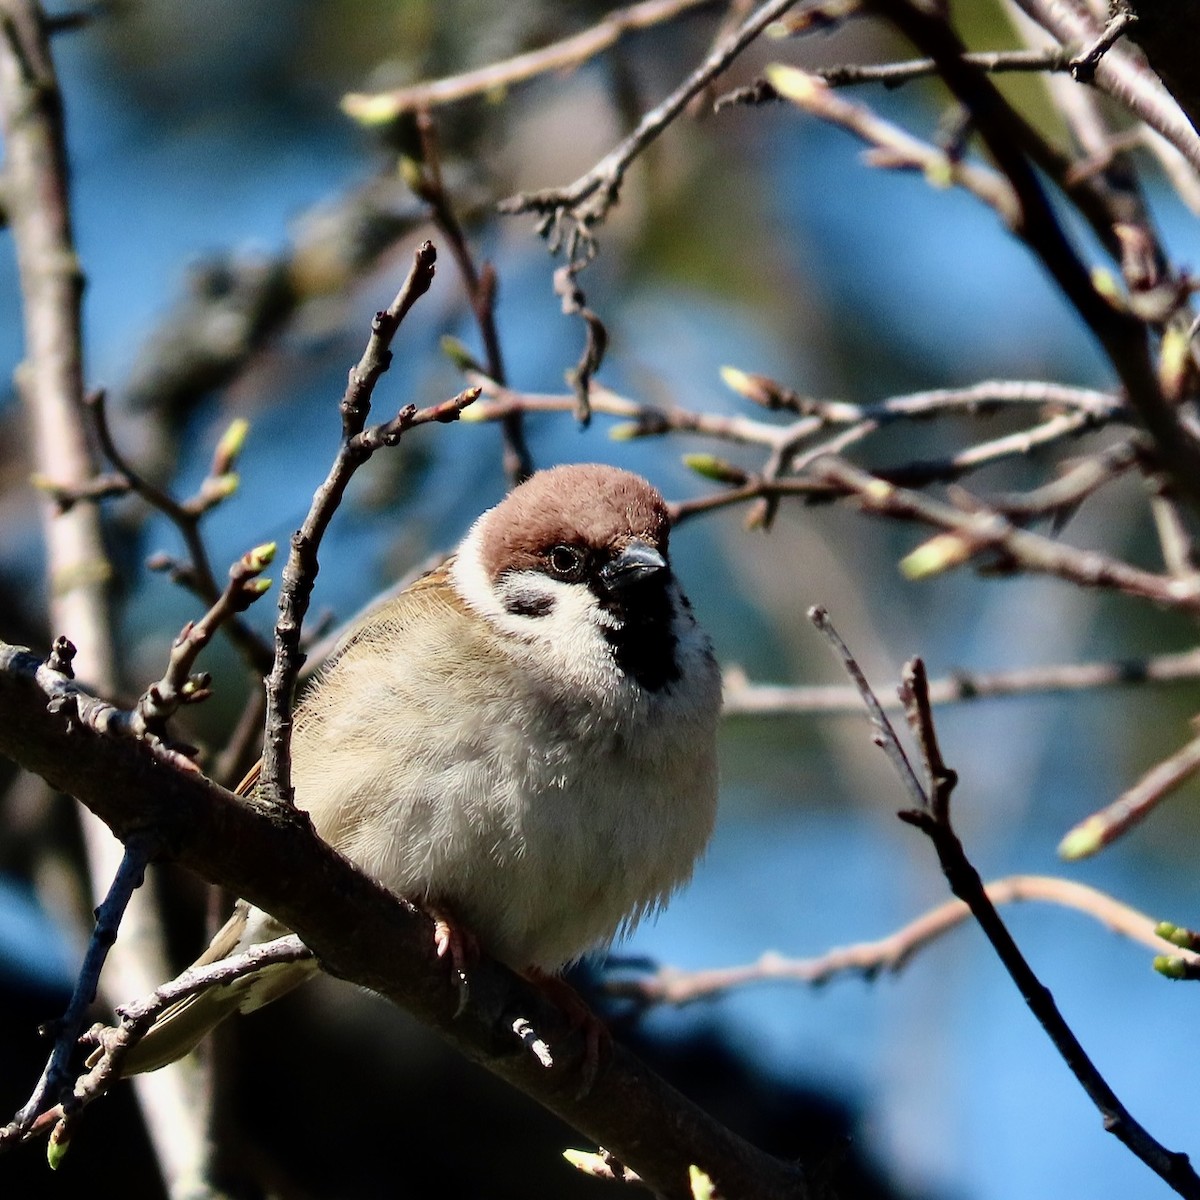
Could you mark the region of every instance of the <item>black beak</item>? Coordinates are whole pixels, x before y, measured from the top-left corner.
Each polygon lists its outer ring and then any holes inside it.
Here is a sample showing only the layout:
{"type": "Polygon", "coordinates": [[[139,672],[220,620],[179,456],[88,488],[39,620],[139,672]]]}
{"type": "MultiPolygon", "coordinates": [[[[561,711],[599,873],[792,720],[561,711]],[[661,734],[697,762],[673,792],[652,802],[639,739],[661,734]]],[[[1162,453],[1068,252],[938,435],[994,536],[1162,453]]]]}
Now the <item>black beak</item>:
{"type": "Polygon", "coordinates": [[[645,542],[634,540],[618,555],[600,569],[599,574],[605,588],[611,592],[619,592],[631,586],[645,581],[659,573],[667,570],[667,562],[661,553],[645,542]]]}

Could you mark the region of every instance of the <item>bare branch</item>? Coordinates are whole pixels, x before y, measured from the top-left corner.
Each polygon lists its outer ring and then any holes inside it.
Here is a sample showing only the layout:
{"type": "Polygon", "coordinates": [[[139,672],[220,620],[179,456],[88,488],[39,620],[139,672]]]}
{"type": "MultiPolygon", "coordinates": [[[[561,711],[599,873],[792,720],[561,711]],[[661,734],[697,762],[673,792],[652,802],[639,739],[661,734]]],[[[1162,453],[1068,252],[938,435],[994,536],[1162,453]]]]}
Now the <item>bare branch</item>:
{"type": "MultiPolygon", "coordinates": [[[[589,171],[567,187],[516,195],[500,203],[500,211],[512,214],[532,212],[542,215],[541,233],[561,237],[563,224],[572,224],[571,242],[578,235],[590,245],[592,229],[601,223],[618,198],[625,173],[636,157],[664,131],[685,108],[690,100],[727,69],[734,59],[770,25],[793,7],[797,0],[769,0],[756,10],[709,54],[701,64],[662,102],[643,116],[636,129],[589,171]]],[[[570,257],[574,262],[577,257],[572,245],[570,257]]]]}
{"type": "MultiPolygon", "coordinates": [[[[695,433],[730,442],[761,446],[775,452],[792,452],[830,427],[867,426],[866,434],[896,421],[957,415],[986,416],[1010,407],[1042,407],[1065,410],[1073,419],[1032,435],[1036,446],[1114,421],[1128,421],[1132,413],[1111,393],[1038,381],[989,380],[964,388],[936,389],[891,397],[870,405],[801,396],[765,377],[725,367],[721,375],[736,392],[773,411],[785,410],[798,413],[799,419],[786,426],[749,417],[646,404],[618,394],[598,383],[590,387],[590,408],[600,415],[625,418],[630,423],[616,426],[609,435],[619,440],[675,433],[695,433]]],[[[468,370],[467,376],[487,398],[471,408],[467,421],[501,420],[516,411],[525,413],[574,412],[577,399],[573,394],[529,394],[502,387],[479,372],[468,370]]],[[[1020,440],[1019,434],[1009,450],[986,451],[982,461],[1025,449],[1020,440]]],[[[972,465],[970,451],[965,464],[972,465]]]]}
{"type": "Polygon", "coordinates": [[[930,792],[925,792],[916,781],[900,743],[852,655],[842,644],[837,652],[863,695],[874,731],[873,739],[884,748],[908,792],[920,795],[917,807],[899,812],[901,819],[917,828],[931,840],[951,891],[967,905],[1032,1012],[1073,1074],[1102,1116],[1105,1128],[1180,1195],[1194,1199],[1200,1197],[1200,1181],[1185,1154],[1168,1151],[1134,1119],[1087,1055],[1046,988],[1037,977],[1012,938],[952,827],[949,799],[956,781],[955,773],[945,766],[938,748],[923,666],[918,658],[907,666],[900,694],[911,725],[918,738],[930,779],[930,792]]]}
{"type": "MultiPolygon", "coordinates": [[[[820,987],[841,975],[854,974],[870,980],[881,974],[899,974],[919,952],[972,917],[969,907],[957,898],[937,906],[882,939],[835,948],[817,957],[797,959],[770,952],[745,965],[694,971],[665,966],[643,975],[625,975],[618,961],[614,967],[615,975],[604,980],[604,994],[645,1005],[662,1004],[681,1006],[747,986],[768,983],[789,982],[820,987]]],[[[1179,952],[1174,944],[1158,934],[1155,920],[1094,888],[1063,878],[1019,875],[988,882],[985,892],[995,905],[1034,901],[1073,909],[1159,954],[1179,952]]]]}
{"type": "MultiPolygon", "coordinates": [[[[201,520],[206,513],[236,490],[238,479],[233,469],[245,439],[247,424],[242,420],[234,421],[215,447],[210,467],[195,496],[181,502],[148,480],[131,465],[115,441],[108,421],[106,393],[99,389],[84,398],[102,451],[129,492],[137,494],[146,504],[166,517],[178,531],[187,552],[187,563],[172,564],[171,579],[185,586],[212,607],[219,604],[222,596],[200,529],[201,520]]],[[[260,674],[268,670],[272,661],[270,648],[254,630],[238,619],[234,610],[219,622],[252,670],[260,674]]],[[[149,563],[154,570],[156,558],[149,563]]]]}
{"type": "Polygon", "coordinates": [[[250,550],[231,566],[227,585],[215,602],[199,621],[187,623],[173,644],[167,669],[162,678],[148,688],[140,698],[134,712],[146,730],[162,736],[167,721],[182,705],[198,702],[210,695],[208,675],[192,676],[191,671],[199,655],[219,628],[262,596],[270,586],[270,581],[258,578],[274,558],[275,543],[267,543],[250,550]]]}
{"type": "Polygon", "coordinates": [[[552,44],[467,72],[382,93],[349,93],[343,99],[340,106],[346,114],[368,125],[389,122],[402,115],[457,102],[473,96],[490,94],[547,73],[571,70],[610,48],[627,33],[666,23],[687,12],[715,6],[717,0],[645,0],[611,12],[594,26],[552,44]]]}
{"type": "MultiPolygon", "coordinates": [[[[408,181],[415,191],[429,206],[436,226],[448,243],[463,280],[469,303],[484,346],[486,375],[502,387],[506,385],[507,379],[495,316],[497,281],[495,269],[489,261],[477,267],[456,213],[444,186],[436,128],[428,112],[418,113],[417,123],[422,145],[423,162],[415,165],[408,181]]],[[[533,474],[533,462],[524,434],[522,413],[514,412],[505,416],[502,422],[504,441],[504,463],[506,474],[514,486],[533,474]]]]}
{"type": "Polygon", "coordinates": [[[801,1169],[756,1150],[692,1105],[615,1042],[590,1093],[579,1097],[577,1085],[586,1055],[585,1036],[538,988],[485,957],[472,965],[469,1003],[456,1020],[461,995],[454,979],[436,955],[430,917],[408,907],[314,836],[299,811],[228,793],[200,775],[162,770],[142,745],[69,728],[65,717],[46,711],[45,668],[26,652],[0,645],[0,752],[92,807],[122,838],[153,828],[172,859],[278,917],[311,949],[324,969],[393,999],[470,1058],[522,1090],[634,1168],[652,1189],[671,1200],[690,1200],[687,1167],[698,1163],[727,1194],[751,1193],[766,1200],[795,1200],[808,1194],[801,1169]],[[550,1067],[520,1048],[511,1031],[517,1017],[525,1017],[551,1052],[550,1067]]]}
{"type": "MultiPolygon", "coordinates": [[[[1200,137],[1174,98],[1151,71],[1121,47],[1115,47],[1096,63],[1093,84],[1111,96],[1163,137],[1183,155],[1194,170],[1200,171],[1200,137]]],[[[1083,45],[1102,36],[1104,30],[1092,19],[1087,7],[1060,0],[1016,0],[1020,7],[1064,46],[1083,45]]]]}
{"type": "MultiPolygon", "coordinates": [[[[117,1013],[119,1024],[115,1027],[95,1026],[79,1039],[82,1044],[95,1046],[96,1050],[88,1061],[89,1070],[75,1081],[71,1094],[50,1116],[58,1120],[51,1134],[51,1154],[61,1156],[70,1140],[74,1125],[82,1111],[120,1079],[123,1061],[164,1009],[184,998],[213,986],[226,985],[275,964],[291,963],[312,958],[312,953],[294,934],[254,946],[243,952],[204,966],[194,966],[155,990],[148,998],[119,1006],[117,1013]]],[[[4,1144],[4,1131],[0,1131],[0,1149],[4,1144]]]]}
{"type": "Polygon", "coordinates": [[[390,343],[408,310],[433,282],[437,250],[427,241],[417,249],[409,273],[388,310],[376,314],[367,348],[358,364],[352,368],[340,407],[342,422],[342,444],[331,471],[315,495],[302,527],[293,535],[289,558],[282,575],[273,664],[267,683],[266,729],[261,780],[261,793],[276,804],[293,804],[290,745],[295,687],[303,660],[300,644],[303,621],[318,571],[317,550],[326,528],[356,467],[371,454],[364,447],[352,452],[350,446],[366,425],[374,386],[391,362],[390,343]]]}
{"type": "Polygon", "coordinates": [[[782,494],[790,490],[783,485],[795,482],[797,494],[811,491],[813,482],[834,485],[852,495],[864,510],[896,519],[919,521],[945,530],[953,536],[907,557],[901,567],[913,578],[923,577],[967,561],[984,551],[999,553],[1006,567],[1054,576],[1082,586],[1114,589],[1182,611],[1200,611],[1200,584],[1151,573],[1095,551],[1084,551],[1018,527],[980,503],[967,511],[895,486],[837,459],[821,459],[810,468],[811,480],[783,480],[776,487],[782,494]]]}
{"type": "Polygon", "coordinates": [[[106,896],[97,910],[95,927],[66,1012],[58,1023],[54,1047],[45,1069],[30,1098],[7,1127],[0,1129],[0,1149],[8,1142],[20,1140],[28,1133],[37,1117],[55,1103],[70,1079],[70,1062],[89,1007],[96,998],[101,970],[110,948],[116,940],[120,924],[133,893],[143,882],[145,869],[153,850],[153,840],[143,837],[132,837],[125,845],[123,859],[106,896]]]}
{"type": "Polygon", "coordinates": [[[789,66],[775,66],[768,69],[767,80],[778,95],[813,116],[846,129],[874,148],[866,154],[866,161],[872,166],[921,172],[936,186],[959,185],[995,210],[1007,227],[1015,229],[1020,221],[1021,209],[1013,189],[1002,175],[989,168],[957,160],[942,149],[915,137],[894,124],[879,117],[866,104],[850,101],[838,95],[817,75],[789,66]]]}
{"type": "MultiPolygon", "coordinates": [[[[928,683],[930,698],[937,705],[963,703],[999,697],[1077,692],[1105,687],[1155,683],[1191,682],[1200,677],[1200,651],[1191,651],[1138,660],[1065,664],[990,672],[958,671],[928,683]]],[[[737,668],[724,668],[724,715],[845,715],[861,711],[861,699],[855,687],[828,685],[775,685],[749,682],[737,668]]],[[[901,709],[900,700],[883,697],[881,702],[888,711],[901,709]]]]}
{"type": "MultiPolygon", "coordinates": [[[[1105,352],[1126,390],[1129,401],[1153,437],[1157,452],[1180,492],[1193,507],[1200,507],[1200,446],[1180,423],[1175,409],[1166,401],[1150,359],[1146,328],[1140,319],[1114,305],[1094,287],[1090,273],[1067,238],[1033,168],[1021,148],[1027,140],[1027,123],[1009,106],[986,75],[962,61],[963,45],[944,19],[911,0],[885,6],[889,18],[918,48],[939,62],[946,85],[974,117],[981,139],[1019,198],[1020,218],[1014,230],[1044,265],[1105,352]]],[[[1098,77],[1112,57],[1110,53],[1097,66],[1098,77]]]]}
{"type": "Polygon", "coordinates": [[[1200,771],[1200,737],[1197,737],[1147,772],[1136,784],[1103,809],[1073,827],[1060,842],[1058,852],[1064,859],[1075,860],[1091,856],[1111,844],[1150,814],[1159,802],[1200,771]]]}
{"type": "Polygon", "coordinates": [[[1090,83],[1095,77],[1096,69],[1100,61],[1138,19],[1134,13],[1119,8],[1114,11],[1103,29],[1093,42],[1071,60],[1071,71],[1077,82],[1090,83]]]}
{"type": "Polygon", "coordinates": [[[807,611],[809,619],[828,642],[853,682],[868,713],[873,730],[872,741],[883,750],[916,804],[920,807],[926,803],[925,794],[917,778],[906,753],[883,709],[856,660],[832,624],[827,611],[823,607],[815,606],[807,611]]]}
{"type": "MultiPolygon", "coordinates": [[[[939,69],[934,60],[928,58],[901,62],[878,64],[852,64],[816,69],[813,73],[818,75],[832,88],[866,83],[879,82],[892,89],[912,80],[938,75],[939,69]]],[[[1071,62],[1069,55],[1061,51],[994,51],[990,52],[970,52],[963,55],[963,60],[980,69],[992,73],[1021,72],[1050,73],[1070,70],[1071,62]]]]}

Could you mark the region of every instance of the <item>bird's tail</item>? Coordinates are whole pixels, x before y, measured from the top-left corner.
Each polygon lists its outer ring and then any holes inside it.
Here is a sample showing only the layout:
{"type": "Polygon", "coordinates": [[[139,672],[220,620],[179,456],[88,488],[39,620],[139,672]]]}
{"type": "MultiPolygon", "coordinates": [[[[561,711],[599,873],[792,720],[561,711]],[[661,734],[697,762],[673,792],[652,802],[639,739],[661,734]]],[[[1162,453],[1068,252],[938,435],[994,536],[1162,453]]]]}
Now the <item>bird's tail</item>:
{"type": "MultiPolygon", "coordinates": [[[[121,1065],[121,1075],[127,1076],[156,1070],[186,1055],[217,1025],[236,1012],[250,1012],[282,996],[315,974],[319,968],[312,958],[268,965],[231,983],[215,985],[185,997],[163,1010],[140,1040],[128,1052],[121,1065]]],[[[260,911],[239,901],[232,916],[194,966],[210,965],[259,943],[287,934],[287,929],[260,911]]]]}

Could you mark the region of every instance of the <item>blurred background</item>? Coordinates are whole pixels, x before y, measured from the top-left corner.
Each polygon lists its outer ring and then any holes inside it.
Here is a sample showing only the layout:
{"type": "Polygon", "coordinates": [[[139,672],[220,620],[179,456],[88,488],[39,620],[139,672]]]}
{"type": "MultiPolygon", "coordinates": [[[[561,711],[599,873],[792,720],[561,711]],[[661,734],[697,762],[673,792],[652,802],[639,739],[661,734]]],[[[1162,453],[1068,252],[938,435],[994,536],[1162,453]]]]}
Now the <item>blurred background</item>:
{"type": "MultiPolygon", "coordinates": [[[[257,542],[288,539],[332,459],[345,376],[431,225],[394,168],[412,130],[365,131],[338,111],[341,95],[462,71],[575,32],[604,15],[603,3],[276,0],[271,6],[150,0],[120,4],[54,44],[66,105],[78,243],[86,275],[87,382],[108,388],[116,437],[131,459],[181,497],[195,490],[229,421],[250,420],[239,489],[203,526],[217,571],[257,542]]],[[[803,393],[866,403],[905,391],[1009,377],[1111,386],[1095,347],[1036,264],[970,196],[865,166],[853,139],[781,105],[684,117],[633,167],[582,286],[612,337],[600,381],[633,397],[710,412],[744,413],[751,407],[720,383],[723,364],[768,374],[803,393]]],[[[618,1029],[707,1107],[778,1152],[818,1154],[846,1196],[1121,1198],[1166,1190],[1108,1134],[973,926],[927,949],[897,978],[756,987],[677,1010],[614,1014],[618,1029]]],[[[724,663],[766,683],[842,682],[805,609],[824,603],[881,693],[917,653],[933,675],[1165,652],[1189,645],[1194,631],[1178,616],[1043,579],[983,578],[964,572],[910,584],[895,563],[925,535],[839,507],[784,506],[770,533],[744,529],[745,511],[727,510],[679,527],[675,563],[724,663]]],[[[435,1182],[449,1195],[601,1194],[557,1158],[581,1139],[440,1047],[387,1004],[325,980],[238,1025],[221,1051],[237,1061],[221,1108],[232,1172],[288,1197],[391,1196],[435,1182]]],[[[719,831],[689,890],[615,953],[693,969],[748,961],[770,948],[796,957],[888,933],[947,896],[931,847],[893,815],[906,801],[857,716],[727,720],[719,831]]],[[[1063,833],[1187,739],[1195,685],[970,703],[939,714],[945,757],[960,772],[956,826],[981,874],[1056,873],[1095,885],[1153,916],[1194,923],[1195,794],[1187,787],[1133,835],[1092,861],[1064,868],[1054,850],[1063,833]]],[[[498,218],[494,202],[517,190],[566,184],[590,167],[704,55],[724,10],[717,6],[629,39],[590,65],[437,111],[447,186],[477,252],[499,275],[498,326],[510,383],[520,391],[563,391],[584,336],[551,290],[552,261],[528,217],[498,218]]],[[[1194,1029],[1195,994],[1152,973],[1146,953],[1074,913],[1034,906],[1007,912],[1016,936],[1096,1062],[1139,1120],[1172,1149],[1198,1149],[1196,1083],[1173,1064],[1194,1029]]],[[[426,428],[361,471],[325,542],[314,609],[342,621],[383,587],[445,549],[506,489],[497,425],[426,428]]],[[[0,805],[0,1108],[17,1108],[40,1069],[36,1025],[59,1015],[85,940],[69,811],[16,780],[0,805]]],[[[171,639],[200,603],[142,563],[153,552],[181,553],[174,529],[130,500],[107,508],[121,580],[120,639],[129,696],[162,673],[171,639]]],[[[161,1195],[126,1087],[91,1110],[60,1172],[46,1171],[40,1144],[0,1160],[18,1195],[161,1195]]],[[[16,395],[7,381],[0,389],[0,636],[46,646],[43,571],[32,470],[16,395]]],[[[374,414],[451,396],[463,381],[438,344],[447,333],[480,350],[459,277],[444,251],[434,286],[403,327],[374,414]]],[[[712,490],[680,462],[687,451],[738,452],[691,436],[612,441],[612,421],[546,414],[525,424],[535,463],[604,460],[644,473],[674,500],[712,490]]],[[[1069,540],[1142,561],[1152,554],[1151,531],[1134,481],[1107,489],[1066,528],[1069,540]]],[[[904,51],[875,23],[858,22],[837,36],[755,47],[721,85],[745,84],[773,58],[804,64],[887,59],[904,51]]],[[[224,643],[201,663],[218,681],[213,699],[187,713],[189,733],[214,753],[224,744],[255,682],[224,643]]],[[[925,425],[870,444],[871,465],[939,454],[1007,428],[995,417],[925,425]]],[[[200,883],[166,869],[157,874],[180,966],[203,944],[206,899],[200,883]]],[[[20,301],[10,237],[0,232],[0,379],[21,358],[20,301]]],[[[934,87],[862,93],[881,112],[933,135],[944,103],[934,87]]],[[[1149,173],[1152,203],[1175,261],[1199,262],[1196,222],[1149,173]]],[[[1001,8],[981,2],[966,15],[973,45],[1013,45],[1001,8]]],[[[996,491],[1030,484],[1040,465],[1020,462],[982,476],[996,491]]],[[[1035,119],[1054,121],[1038,80],[1014,84],[1035,119]]],[[[274,608],[263,602],[246,619],[266,634],[274,608]]]]}

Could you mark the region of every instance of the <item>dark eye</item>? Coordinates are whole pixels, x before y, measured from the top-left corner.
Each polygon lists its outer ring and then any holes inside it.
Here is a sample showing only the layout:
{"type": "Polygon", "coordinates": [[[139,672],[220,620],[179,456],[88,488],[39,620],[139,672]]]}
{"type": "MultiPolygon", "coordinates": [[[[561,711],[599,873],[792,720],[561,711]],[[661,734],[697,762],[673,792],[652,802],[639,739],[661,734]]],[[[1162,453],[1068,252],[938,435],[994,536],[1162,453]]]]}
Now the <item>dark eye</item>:
{"type": "Polygon", "coordinates": [[[560,544],[551,548],[546,557],[549,568],[552,573],[560,578],[571,580],[577,579],[581,575],[583,566],[583,554],[578,548],[570,545],[560,544]]]}

